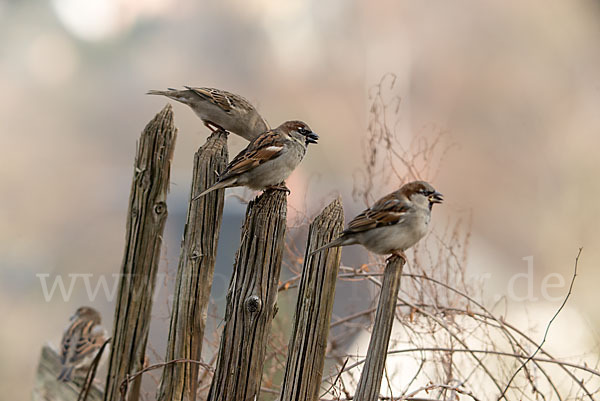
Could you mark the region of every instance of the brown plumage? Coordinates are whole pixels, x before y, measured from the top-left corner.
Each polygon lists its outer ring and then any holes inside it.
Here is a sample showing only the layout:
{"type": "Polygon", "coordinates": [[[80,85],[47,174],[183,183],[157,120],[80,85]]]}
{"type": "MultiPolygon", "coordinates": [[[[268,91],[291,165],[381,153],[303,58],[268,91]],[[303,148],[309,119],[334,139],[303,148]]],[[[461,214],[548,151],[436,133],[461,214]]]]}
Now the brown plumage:
{"type": "Polygon", "coordinates": [[[305,155],[308,144],[317,142],[318,136],[310,129],[306,123],[299,121],[288,121],[273,130],[264,133],[255,139],[230,162],[226,169],[214,185],[197,196],[194,200],[217,189],[244,186],[257,190],[261,190],[270,187],[279,187],[298,165],[305,155]]]}
{"type": "Polygon", "coordinates": [[[196,113],[209,129],[213,130],[220,128],[234,133],[250,141],[269,130],[269,126],[253,105],[241,96],[220,89],[210,88],[185,86],[186,90],[169,89],[164,91],[156,90],[150,90],[146,94],[157,95],[162,95],[187,105],[196,113]]]}
{"type": "Polygon", "coordinates": [[[79,307],[70,320],[70,324],[64,333],[61,341],[60,360],[62,369],[58,377],[59,381],[66,382],[70,381],[75,369],[89,365],[99,349],[105,341],[105,335],[104,330],[100,327],[101,317],[99,313],[94,309],[90,307],[79,307]]]}
{"type": "Polygon", "coordinates": [[[443,198],[431,185],[423,181],[416,181],[405,184],[398,190],[387,195],[379,200],[371,207],[365,210],[353,219],[339,237],[328,244],[312,252],[312,254],[328,248],[356,244],[361,244],[371,251],[378,254],[394,254],[404,257],[404,251],[414,245],[426,234],[433,204],[442,202],[443,198]]]}

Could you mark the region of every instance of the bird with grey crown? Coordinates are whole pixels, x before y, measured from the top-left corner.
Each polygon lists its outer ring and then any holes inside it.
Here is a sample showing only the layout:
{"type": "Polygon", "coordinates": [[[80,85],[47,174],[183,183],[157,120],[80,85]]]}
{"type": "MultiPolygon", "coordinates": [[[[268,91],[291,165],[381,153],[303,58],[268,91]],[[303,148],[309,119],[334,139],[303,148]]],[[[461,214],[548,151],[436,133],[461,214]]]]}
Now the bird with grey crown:
{"type": "Polygon", "coordinates": [[[319,138],[317,134],[313,132],[307,124],[301,121],[294,120],[285,122],[275,129],[266,132],[256,138],[229,163],[226,169],[219,177],[216,183],[193,199],[193,201],[217,189],[244,186],[256,190],[261,190],[271,188],[289,191],[284,182],[304,158],[309,144],[316,143],[319,138]]]}
{"type": "Polygon", "coordinates": [[[425,236],[430,221],[433,204],[442,203],[444,197],[428,183],[423,181],[414,181],[404,185],[398,190],[387,195],[380,199],[371,207],[365,210],[350,222],[347,229],[342,232],[341,236],[311,253],[313,255],[328,248],[357,244],[361,244],[368,250],[378,254],[389,254],[401,257],[406,261],[405,251],[413,246],[425,236]]]}

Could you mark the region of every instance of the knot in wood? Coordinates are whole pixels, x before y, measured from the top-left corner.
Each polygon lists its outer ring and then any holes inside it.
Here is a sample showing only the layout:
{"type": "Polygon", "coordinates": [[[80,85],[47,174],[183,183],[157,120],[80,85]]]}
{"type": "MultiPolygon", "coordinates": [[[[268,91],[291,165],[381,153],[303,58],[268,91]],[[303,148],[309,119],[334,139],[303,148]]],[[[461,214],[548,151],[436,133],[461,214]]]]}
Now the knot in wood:
{"type": "Polygon", "coordinates": [[[190,259],[193,260],[197,260],[201,255],[199,251],[198,250],[194,250],[190,256],[190,259]]]}
{"type": "Polygon", "coordinates": [[[160,215],[164,213],[166,210],[166,206],[165,202],[159,202],[154,205],[154,211],[156,215],[160,215]]]}
{"type": "Polygon", "coordinates": [[[254,295],[247,297],[244,303],[246,311],[253,314],[259,312],[262,306],[262,302],[258,296],[254,295]]]}

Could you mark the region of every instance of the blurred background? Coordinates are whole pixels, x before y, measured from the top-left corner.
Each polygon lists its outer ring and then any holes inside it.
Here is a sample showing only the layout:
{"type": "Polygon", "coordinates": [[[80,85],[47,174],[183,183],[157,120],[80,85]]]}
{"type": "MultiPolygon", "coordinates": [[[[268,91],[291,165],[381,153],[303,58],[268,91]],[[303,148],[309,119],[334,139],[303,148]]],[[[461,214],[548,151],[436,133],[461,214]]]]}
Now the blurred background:
{"type": "MultiPolygon", "coordinates": [[[[469,218],[468,272],[471,277],[484,277],[487,301],[529,305],[542,329],[566,293],[578,247],[584,246],[573,295],[552,333],[555,348],[567,356],[595,349],[600,320],[597,291],[599,252],[600,138],[600,4],[595,1],[550,2],[492,1],[423,2],[403,0],[370,2],[301,0],[213,1],[197,2],[170,0],[0,0],[0,317],[0,392],[7,400],[28,398],[41,344],[58,341],[71,313],[81,304],[92,304],[103,313],[106,328],[112,327],[113,303],[100,293],[95,300],[89,300],[83,281],[73,281],[72,294],[65,301],[58,291],[47,301],[42,287],[61,275],[69,290],[69,274],[92,274],[92,286],[103,274],[112,286],[112,274],[119,272],[125,237],[125,222],[136,141],[144,126],[168,100],[144,95],[147,90],[186,85],[216,87],[244,95],[274,127],[286,119],[304,119],[321,138],[289,180],[290,222],[311,218],[338,194],[343,198],[347,220],[365,208],[363,200],[352,194],[363,168],[371,88],[389,72],[397,76],[392,95],[401,98],[393,126],[400,142],[442,133],[447,149],[431,182],[448,200],[434,211],[434,232],[457,218],[469,218]]],[[[161,267],[165,298],[176,267],[188,199],[193,154],[207,136],[207,130],[187,106],[174,104],[178,133],[161,267]]],[[[213,293],[216,306],[223,303],[245,207],[236,196],[228,196],[213,293]]],[[[155,303],[156,323],[150,339],[160,357],[164,352],[169,303],[155,303]]],[[[366,251],[352,247],[344,251],[344,263],[354,267],[367,260],[366,251]]],[[[391,180],[372,191],[379,197],[398,187],[401,183],[391,180]]],[[[230,158],[245,146],[244,140],[230,135],[230,158]]],[[[250,198],[253,192],[236,190],[227,193],[250,198]]],[[[336,304],[338,312],[348,306],[336,304]]]]}

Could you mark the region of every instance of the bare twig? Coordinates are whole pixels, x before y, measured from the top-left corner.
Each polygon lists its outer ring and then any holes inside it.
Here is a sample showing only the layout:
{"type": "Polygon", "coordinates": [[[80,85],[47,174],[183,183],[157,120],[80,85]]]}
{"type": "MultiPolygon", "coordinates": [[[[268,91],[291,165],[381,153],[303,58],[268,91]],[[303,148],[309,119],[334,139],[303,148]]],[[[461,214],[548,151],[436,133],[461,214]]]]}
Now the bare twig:
{"type": "Polygon", "coordinates": [[[78,396],[77,401],[86,401],[93,383],[99,363],[106,347],[110,342],[112,338],[108,337],[99,349],[88,369],[81,391],[78,396]]]}
{"type": "Polygon", "coordinates": [[[578,262],[583,248],[579,248],[578,254],[575,259],[574,272],[570,284],[568,291],[562,303],[556,312],[547,324],[542,341],[540,342],[538,346],[535,350],[527,360],[523,362],[520,366],[513,374],[509,380],[501,394],[499,395],[498,400],[505,398],[505,395],[509,388],[511,383],[523,367],[530,361],[531,361],[540,350],[546,341],[549,330],[551,325],[556,318],[562,310],[566,304],[572,292],[572,290],[577,274],[578,262]]]}
{"type": "Polygon", "coordinates": [[[165,367],[174,364],[183,363],[187,363],[194,364],[200,366],[209,371],[214,371],[213,367],[203,362],[189,359],[182,358],[160,363],[154,364],[146,367],[141,370],[129,375],[121,382],[119,387],[120,391],[121,399],[122,400],[126,399],[128,390],[128,384],[137,378],[147,372],[165,367]]]}

